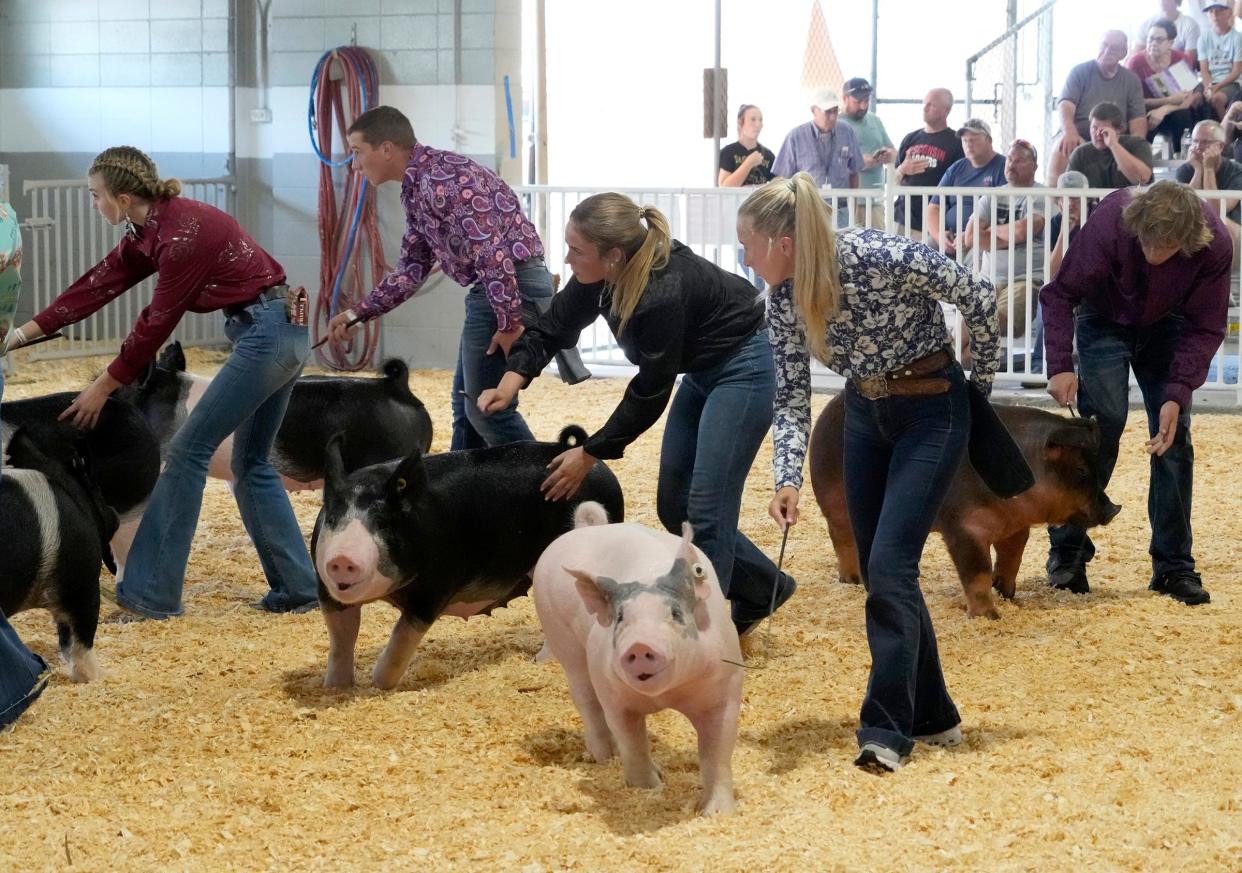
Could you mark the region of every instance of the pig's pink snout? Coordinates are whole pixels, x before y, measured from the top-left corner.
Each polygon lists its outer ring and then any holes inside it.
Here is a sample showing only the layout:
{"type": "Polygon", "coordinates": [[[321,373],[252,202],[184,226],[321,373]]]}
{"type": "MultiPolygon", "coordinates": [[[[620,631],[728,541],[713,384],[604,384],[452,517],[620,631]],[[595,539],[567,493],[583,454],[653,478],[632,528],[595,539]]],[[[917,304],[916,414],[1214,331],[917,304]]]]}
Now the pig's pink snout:
{"type": "Polygon", "coordinates": [[[645,644],[637,643],[628,648],[622,657],[622,665],[627,674],[641,682],[646,681],[664,669],[667,664],[667,657],[645,644]]]}
{"type": "Polygon", "coordinates": [[[330,559],[326,564],[326,570],[332,582],[342,589],[346,589],[361,581],[363,577],[363,571],[361,566],[344,554],[338,554],[330,559]]]}

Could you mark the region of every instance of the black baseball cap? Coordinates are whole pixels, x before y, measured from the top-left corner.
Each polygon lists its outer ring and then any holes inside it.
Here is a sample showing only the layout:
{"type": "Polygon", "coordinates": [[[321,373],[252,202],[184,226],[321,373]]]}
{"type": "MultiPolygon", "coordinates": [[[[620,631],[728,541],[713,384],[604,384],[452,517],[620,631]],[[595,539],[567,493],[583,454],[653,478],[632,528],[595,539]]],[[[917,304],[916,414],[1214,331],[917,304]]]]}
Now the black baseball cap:
{"type": "Polygon", "coordinates": [[[859,77],[855,77],[848,80],[844,83],[843,90],[844,95],[848,96],[861,97],[866,95],[870,95],[873,89],[870,83],[865,78],[859,77]]]}

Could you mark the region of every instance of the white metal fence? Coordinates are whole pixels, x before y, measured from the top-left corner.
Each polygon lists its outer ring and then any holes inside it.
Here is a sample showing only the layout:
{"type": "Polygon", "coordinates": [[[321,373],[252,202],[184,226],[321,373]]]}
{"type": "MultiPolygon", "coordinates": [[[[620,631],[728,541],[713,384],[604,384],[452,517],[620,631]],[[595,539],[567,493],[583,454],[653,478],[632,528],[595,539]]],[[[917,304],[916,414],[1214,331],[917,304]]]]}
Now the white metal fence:
{"type": "MultiPolygon", "coordinates": [[[[835,206],[838,226],[865,224],[903,233],[894,220],[894,208],[902,200],[906,215],[921,208],[924,228],[932,231],[923,241],[992,279],[998,290],[998,308],[1009,314],[1002,322],[1002,372],[997,375],[999,387],[1017,388],[1023,383],[1039,382],[1044,376],[1042,328],[1037,318],[1038,289],[1048,280],[1054,240],[1048,230],[1053,217],[1077,202],[1085,221],[1091,202],[1112,192],[1104,189],[1076,190],[1071,198],[1066,191],[1049,188],[901,188],[891,183],[882,189],[823,190],[824,197],[835,206]],[[954,197],[980,198],[989,197],[979,217],[991,227],[1008,222],[1007,216],[1023,211],[1028,244],[1017,248],[999,247],[993,235],[986,246],[947,248],[950,240],[961,242],[967,227],[960,208],[946,228],[946,212],[954,197]],[[934,210],[927,199],[933,195],[942,201],[934,210]],[[1025,199],[1027,208],[1017,209],[1025,199]]],[[[748,271],[740,265],[735,221],[739,205],[752,191],[738,188],[674,189],[622,189],[636,203],[656,206],[668,217],[674,237],[720,267],[744,276],[748,271]]],[[[592,194],[617,189],[528,186],[517,189],[541,233],[553,273],[564,252],[564,227],[575,205],[592,194]]],[[[1239,271],[1236,244],[1227,338],[1215,358],[1202,393],[1216,402],[1242,405],[1242,391],[1238,383],[1239,333],[1238,297],[1239,271]]],[[[580,339],[580,351],[588,365],[628,364],[602,318],[580,339]]],[[[946,319],[964,361],[969,353],[961,344],[964,333],[955,306],[945,305],[946,319]]],[[[818,364],[813,365],[813,383],[817,386],[840,387],[842,379],[818,364]]],[[[1239,192],[1202,192],[1204,197],[1218,202],[1223,217],[1229,196],[1239,192]]],[[[977,229],[965,239],[977,240],[977,229]]]]}
{"type": "MultiPolygon", "coordinates": [[[[29,207],[23,212],[24,282],[23,302],[38,312],[115,247],[124,229],[109,225],[93,208],[86,183],[82,180],[25,181],[22,194],[29,197],[29,207]]],[[[155,282],[152,277],[118,298],[90,317],[63,330],[64,338],[31,349],[31,359],[67,357],[114,352],[152,296],[155,282]]],[[[201,314],[187,313],[171,336],[189,346],[226,342],[220,313],[201,314]]],[[[231,179],[183,179],[183,196],[202,201],[233,214],[236,202],[236,187],[231,179]]]]}

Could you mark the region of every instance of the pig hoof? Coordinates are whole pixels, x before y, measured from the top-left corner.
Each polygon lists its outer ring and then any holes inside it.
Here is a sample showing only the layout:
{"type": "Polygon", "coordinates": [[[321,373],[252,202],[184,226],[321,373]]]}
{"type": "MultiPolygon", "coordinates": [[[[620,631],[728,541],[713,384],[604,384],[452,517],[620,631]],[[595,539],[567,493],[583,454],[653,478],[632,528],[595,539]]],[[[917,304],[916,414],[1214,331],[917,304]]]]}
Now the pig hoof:
{"type": "Polygon", "coordinates": [[[69,660],[69,675],[71,680],[76,683],[89,683],[99,678],[101,672],[94,653],[93,649],[82,649],[76,651],[72,651],[69,660]]]}
{"type": "Polygon", "coordinates": [[[326,689],[345,689],[352,688],[354,684],[352,673],[347,676],[334,676],[330,674],[325,675],[322,686],[326,689]]]}
{"type": "Polygon", "coordinates": [[[606,738],[588,738],[586,742],[587,752],[595,763],[603,764],[612,759],[614,752],[611,737],[606,738]]]}
{"type": "Polygon", "coordinates": [[[730,814],[736,811],[736,804],[732,793],[728,793],[705,797],[699,807],[699,814],[705,817],[722,814],[730,814]]]}
{"type": "Polygon", "coordinates": [[[378,663],[372,672],[372,684],[377,688],[384,690],[391,690],[399,683],[402,676],[402,672],[393,670],[382,669],[378,663]]]}
{"type": "Polygon", "coordinates": [[[555,661],[555,657],[552,653],[548,642],[545,640],[539,652],[535,655],[534,660],[537,663],[541,663],[555,661]]]}
{"type": "Polygon", "coordinates": [[[627,784],[632,787],[646,789],[656,789],[661,788],[663,784],[660,772],[657,768],[653,766],[650,771],[636,778],[631,778],[627,775],[627,784]]]}

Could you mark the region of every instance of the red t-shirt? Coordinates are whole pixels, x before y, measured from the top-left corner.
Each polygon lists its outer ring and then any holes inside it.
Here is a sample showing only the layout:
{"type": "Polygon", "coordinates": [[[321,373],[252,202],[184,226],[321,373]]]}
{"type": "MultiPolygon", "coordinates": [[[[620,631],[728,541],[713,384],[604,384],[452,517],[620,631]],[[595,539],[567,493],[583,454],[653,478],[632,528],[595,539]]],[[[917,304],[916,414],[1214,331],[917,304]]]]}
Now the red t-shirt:
{"type": "MultiPolygon", "coordinates": [[[[1156,75],[1148,60],[1145,50],[1139,50],[1126,61],[1126,66],[1140,78],[1145,98],[1155,98],[1169,96],[1179,90],[1174,83],[1167,83],[1159,90],[1153,86],[1152,77],[1156,75]]],[[[1190,67],[1187,56],[1183,51],[1172,49],[1168,70],[1180,63],[1184,64],[1191,74],[1197,77],[1197,73],[1190,67]]]]}

